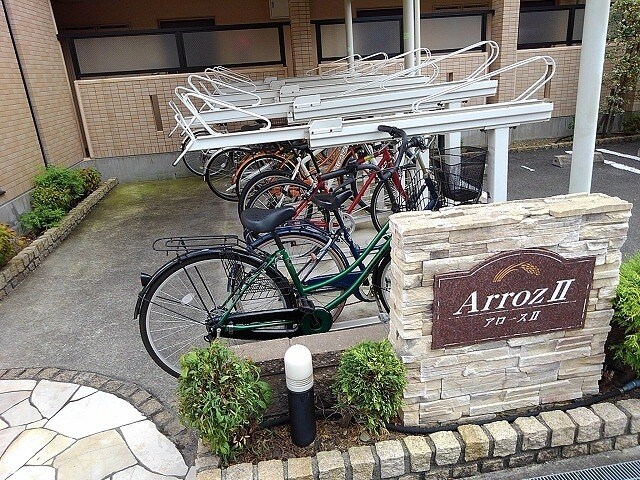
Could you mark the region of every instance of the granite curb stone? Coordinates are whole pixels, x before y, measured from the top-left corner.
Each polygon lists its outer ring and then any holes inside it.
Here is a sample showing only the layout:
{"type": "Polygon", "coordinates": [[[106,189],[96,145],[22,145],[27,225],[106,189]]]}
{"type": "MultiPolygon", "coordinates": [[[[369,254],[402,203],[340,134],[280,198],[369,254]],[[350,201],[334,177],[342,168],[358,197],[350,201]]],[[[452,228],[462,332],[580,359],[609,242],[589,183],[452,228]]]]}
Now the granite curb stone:
{"type": "Polygon", "coordinates": [[[592,411],[585,407],[579,407],[579,408],[567,410],[567,413],[576,424],[577,426],[577,430],[576,441],[580,443],[598,440],[600,437],[601,423],[601,419],[592,411]]]}
{"type": "MultiPolygon", "coordinates": [[[[337,450],[319,452],[316,457],[271,462],[277,472],[282,467],[285,480],[415,480],[459,478],[538,463],[634,447],[640,443],[638,432],[630,433],[628,429],[622,429],[623,422],[620,413],[628,419],[640,412],[640,399],[619,400],[620,408],[610,403],[572,409],[568,411],[554,410],[540,413],[537,417],[518,417],[512,423],[502,420],[480,425],[469,424],[458,426],[458,432],[442,431],[421,435],[411,435],[398,440],[385,440],[370,446],[351,447],[344,453],[337,450]],[[603,431],[621,433],[601,438],[603,431]],[[580,426],[583,430],[582,442],[577,439],[580,426]]],[[[233,480],[225,469],[219,469],[217,459],[200,446],[196,463],[198,480],[220,479],[233,480]]],[[[245,480],[268,480],[274,477],[263,468],[261,462],[245,480]]],[[[248,465],[243,471],[249,475],[248,465]]]]}

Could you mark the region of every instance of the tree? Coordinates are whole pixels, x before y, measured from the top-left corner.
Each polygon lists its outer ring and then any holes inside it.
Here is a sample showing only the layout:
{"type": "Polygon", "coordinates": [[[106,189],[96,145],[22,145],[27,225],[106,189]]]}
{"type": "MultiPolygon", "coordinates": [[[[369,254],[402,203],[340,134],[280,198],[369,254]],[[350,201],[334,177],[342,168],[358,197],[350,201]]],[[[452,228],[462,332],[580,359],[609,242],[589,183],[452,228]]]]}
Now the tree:
{"type": "Polygon", "coordinates": [[[616,0],[611,7],[609,23],[607,58],[612,61],[613,66],[611,71],[607,76],[607,80],[611,87],[609,95],[605,98],[606,112],[603,118],[603,132],[608,133],[611,129],[613,117],[632,110],[638,79],[640,75],[640,0],[616,0]]]}

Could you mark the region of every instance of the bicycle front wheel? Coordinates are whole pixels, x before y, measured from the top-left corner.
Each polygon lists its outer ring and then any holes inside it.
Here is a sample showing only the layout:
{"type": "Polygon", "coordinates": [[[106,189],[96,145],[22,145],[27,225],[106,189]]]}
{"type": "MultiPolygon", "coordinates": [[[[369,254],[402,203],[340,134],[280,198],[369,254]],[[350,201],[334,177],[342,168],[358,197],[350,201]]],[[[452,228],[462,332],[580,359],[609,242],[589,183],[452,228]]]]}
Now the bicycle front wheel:
{"type": "MultiPolygon", "coordinates": [[[[232,250],[204,251],[177,261],[150,284],[143,296],[139,317],[139,326],[142,339],[148,353],[163,370],[176,377],[180,375],[180,357],[192,349],[208,346],[205,336],[215,336],[216,332],[213,326],[224,312],[222,305],[237,289],[240,283],[259,268],[262,263],[260,259],[245,253],[232,250]]],[[[274,270],[267,270],[258,276],[233,308],[233,312],[252,312],[292,307],[293,301],[287,281],[274,270]]]]}
{"type": "MultiPolygon", "coordinates": [[[[298,231],[282,232],[276,231],[289,256],[299,278],[305,286],[312,286],[333,277],[347,268],[347,261],[343,254],[334,244],[330,244],[330,239],[298,231]]],[[[344,286],[328,285],[312,292],[308,296],[317,307],[325,306],[335,299],[345,291],[344,286]]],[[[278,248],[272,235],[265,235],[257,240],[252,246],[270,254],[276,252],[278,248]]],[[[333,321],[337,319],[346,304],[346,299],[331,310],[333,321]]],[[[290,279],[283,261],[280,259],[277,266],[279,271],[286,275],[290,279]]]]}
{"type": "Polygon", "coordinates": [[[389,253],[383,257],[375,268],[373,274],[373,289],[382,306],[388,314],[390,310],[391,280],[391,259],[389,253]]]}
{"type": "Polygon", "coordinates": [[[235,187],[234,174],[237,167],[242,161],[251,151],[250,149],[237,147],[222,150],[213,155],[207,162],[204,169],[204,176],[207,184],[214,194],[223,199],[230,201],[237,201],[237,197],[235,187]]]}

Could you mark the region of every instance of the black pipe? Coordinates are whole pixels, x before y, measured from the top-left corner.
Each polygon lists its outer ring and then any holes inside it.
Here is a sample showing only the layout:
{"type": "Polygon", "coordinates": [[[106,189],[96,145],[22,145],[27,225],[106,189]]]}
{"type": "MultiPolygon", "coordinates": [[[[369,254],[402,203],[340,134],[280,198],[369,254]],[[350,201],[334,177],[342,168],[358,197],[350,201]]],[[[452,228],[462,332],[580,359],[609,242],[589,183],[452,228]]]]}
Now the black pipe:
{"type": "MultiPolygon", "coordinates": [[[[512,415],[504,417],[494,418],[481,420],[473,423],[479,425],[493,422],[499,420],[503,420],[511,422],[520,417],[527,416],[535,416],[542,412],[556,410],[564,411],[575,408],[586,406],[614,397],[624,394],[636,388],[640,387],[640,378],[626,383],[623,387],[586,399],[577,400],[565,405],[555,406],[544,406],[536,409],[523,415],[512,415]]],[[[459,424],[444,425],[431,427],[408,426],[393,424],[386,424],[386,428],[390,431],[409,434],[425,434],[434,433],[440,431],[448,431],[455,430],[459,424]]],[[[259,428],[265,429],[283,425],[289,422],[289,416],[283,416],[270,419],[260,423],[259,428]]],[[[327,412],[318,410],[315,417],[327,419],[337,414],[337,412],[330,410],[327,412]]]]}
{"type": "Polygon", "coordinates": [[[18,52],[16,43],[4,0],[0,0],[7,25],[8,30],[21,77],[30,111],[36,134],[43,160],[45,168],[48,167],[48,163],[39,129],[34,110],[22,65],[18,52]]]}
{"type": "MultiPolygon", "coordinates": [[[[527,416],[535,416],[542,412],[556,410],[565,411],[571,409],[590,405],[628,392],[640,386],[640,378],[629,382],[622,387],[587,399],[577,400],[565,405],[540,407],[524,415],[512,415],[504,417],[485,419],[472,423],[479,425],[490,423],[499,420],[503,420],[511,422],[520,417],[527,416]]],[[[391,431],[410,434],[423,434],[434,433],[438,431],[448,431],[457,429],[457,424],[441,426],[428,427],[408,426],[392,424],[387,424],[386,428],[391,431]]]]}

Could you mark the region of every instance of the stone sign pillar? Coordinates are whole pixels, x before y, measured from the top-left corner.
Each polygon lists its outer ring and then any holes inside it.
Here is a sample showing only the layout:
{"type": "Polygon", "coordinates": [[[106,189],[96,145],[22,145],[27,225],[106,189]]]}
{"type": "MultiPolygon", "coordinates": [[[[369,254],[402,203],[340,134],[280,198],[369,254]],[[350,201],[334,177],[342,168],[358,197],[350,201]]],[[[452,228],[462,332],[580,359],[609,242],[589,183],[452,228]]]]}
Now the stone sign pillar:
{"type": "Polygon", "coordinates": [[[626,239],[631,206],[628,202],[601,194],[575,194],[548,198],[517,201],[496,204],[459,206],[436,212],[410,212],[394,215],[391,220],[393,277],[390,339],[408,369],[408,382],[402,414],[405,425],[430,425],[467,418],[486,418],[502,412],[535,407],[541,404],[570,400],[597,393],[604,357],[604,348],[613,312],[611,304],[618,281],[621,258],[620,249],[626,239]]]}

